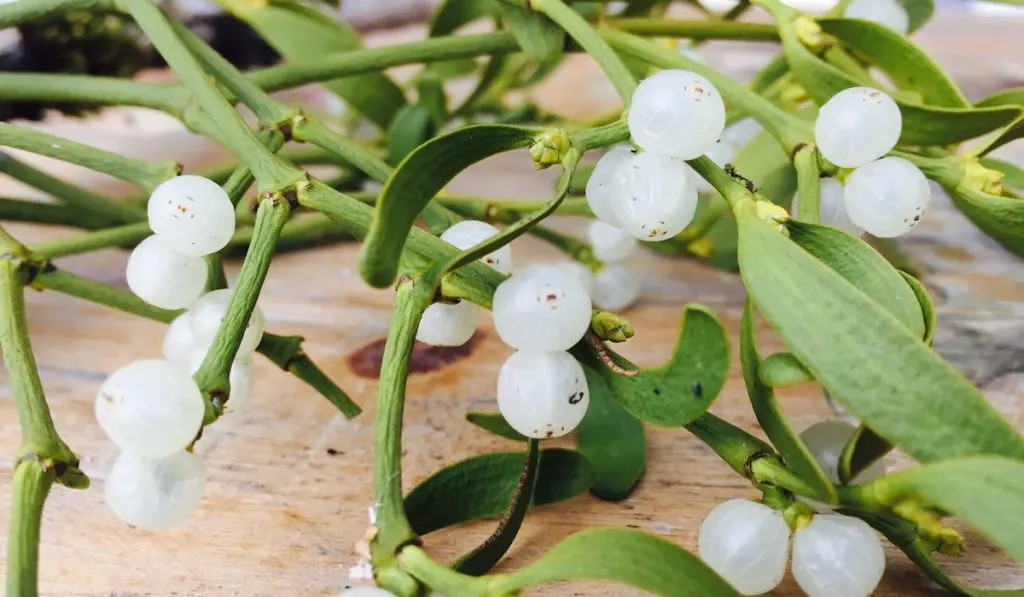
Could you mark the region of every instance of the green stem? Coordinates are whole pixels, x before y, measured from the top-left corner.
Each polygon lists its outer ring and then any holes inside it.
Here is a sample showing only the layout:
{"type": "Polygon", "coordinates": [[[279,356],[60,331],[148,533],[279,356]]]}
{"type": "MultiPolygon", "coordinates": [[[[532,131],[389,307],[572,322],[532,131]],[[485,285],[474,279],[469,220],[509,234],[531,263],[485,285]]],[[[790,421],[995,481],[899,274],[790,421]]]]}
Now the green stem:
{"type": "Polygon", "coordinates": [[[0,220],[79,227],[90,229],[101,228],[110,223],[105,219],[100,217],[93,213],[86,212],[70,207],[37,201],[6,198],[0,198],[0,220]]]}
{"type": "Polygon", "coordinates": [[[47,267],[38,273],[32,281],[34,287],[52,290],[156,321],[170,323],[181,312],[158,308],[146,303],[129,291],[114,287],[53,267],[47,267]]]}
{"type": "Polygon", "coordinates": [[[637,84],[635,79],[627,66],[608,44],[581,15],[568,6],[561,0],[526,0],[529,6],[547,16],[566,31],[590,56],[600,66],[620,97],[625,107],[628,107],[637,84]]]}
{"type": "Polygon", "coordinates": [[[544,240],[560,250],[573,259],[578,261],[592,270],[597,271],[603,266],[602,262],[595,257],[589,244],[571,236],[562,234],[542,225],[537,225],[530,228],[530,234],[544,240]]]}
{"type": "MultiPolygon", "coordinates": [[[[0,145],[12,147],[85,167],[135,184],[150,192],[161,183],[177,174],[179,169],[176,163],[163,163],[155,164],[127,157],[39,131],[6,123],[0,123],[0,145]]],[[[101,208],[101,202],[91,201],[90,209],[101,209],[118,210],[129,221],[138,219],[138,212],[126,206],[101,208]]],[[[78,194],[78,198],[84,198],[84,195],[78,194]]],[[[104,201],[107,205],[117,205],[104,201]]],[[[65,195],[63,199],[68,200],[69,196],[65,195]]]]}
{"type": "Polygon", "coordinates": [[[238,351],[243,336],[255,308],[262,287],[268,272],[278,237],[291,212],[290,204],[283,198],[267,195],[261,201],[257,214],[253,239],[244,261],[226,313],[207,353],[200,367],[194,376],[203,393],[212,397],[214,405],[212,413],[214,418],[220,414],[224,398],[229,395],[229,371],[238,351]]]}
{"type": "Polygon", "coordinates": [[[32,101],[55,101],[99,105],[135,106],[159,110],[181,119],[189,97],[185,89],[177,85],[143,83],[121,78],[66,74],[18,73],[1,73],[0,78],[0,99],[7,101],[23,100],[32,101]]]}
{"type": "Polygon", "coordinates": [[[275,91],[312,83],[370,72],[374,72],[409,63],[429,63],[517,51],[519,46],[510,32],[498,32],[476,35],[451,36],[377,48],[356,50],[326,56],[314,63],[290,63],[251,72],[248,77],[266,91],[275,91]]]}
{"type": "Polygon", "coordinates": [[[840,46],[834,45],[826,50],[824,54],[825,61],[834,66],[848,75],[861,84],[867,86],[875,87],[879,84],[872,77],[868,70],[855,58],[840,46]]]}
{"type": "MultiPolygon", "coordinates": [[[[526,214],[542,208],[550,201],[534,200],[498,199],[479,197],[457,196],[438,197],[440,203],[463,217],[494,222],[505,222],[514,221],[526,214]]],[[[554,212],[555,214],[594,217],[585,199],[579,196],[565,199],[554,212]]]]}
{"type": "Polygon", "coordinates": [[[598,127],[581,129],[569,134],[570,145],[578,149],[581,155],[590,149],[607,146],[629,140],[629,133],[628,126],[624,119],[620,118],[615,121],[598,127]]]}
{"type": "Polygon", "coordinates": [[[676,52],[662,48],[644,39],[613,29],[602,29],[600,35],[618,51],[626,55],[663,68],[683,68],[695,72],[708,79],[718,90],[727,103],[745,113],[749,114],[782,144],[790,155],[801,145],[812,141],[811,125],[796,116],[788,113],[738,82],[676,52]]]}
{"type": "Polygon", "coordinates": [[[686,162],[717,191],[731,207],[738,201],[751,195],[750,190],[742,183],[738,181],[705,155],[686,162]]]}
{"type": "Polygon", "coordinates": [[[751,479],[750,467],[752,462],[764,456],[770,456],[775,454],[773,448],[767,443],[753,436],[739,428],[710,413],[706,413],[684,427],[711,448],[735,471],[746,478],[751,479]]]}
{"type": "Polygon", "coordinates": [[[489,577],[480,577],[476,578],[461,574],[435,561],[421,547],[410,545],[402,549],[398,556],[398,561],[402,568],[423,584],[445,595],[457,595],[461,597],[487,597],[493,594],[488,591],[489,577]]]}
{"type": "Polygon", "coordinates": [[[374,566],[380,568],[389,567],[400,547],[415,540],[416,536],[405,514],[401,480],[401,441],[405,395],[410,360],[417,330],[424,311],[432,299],[434,292],[430,285],[414,283],[410,278],[404,278],[399,284],[396,292],[395,305],[384,350],[379,386],[375,424],[374,463],[374,483],[377,535],[371,545],[374,566]]]}
{"type": "Polygon", "coordinates": [[[295,140],[313,144],[329,154],[344,160],[376,181],[382,183],[386,182],[391,175],[392,169],[386,162],[362,145],[344,136],[331,131],[317,121],[304,117],[295,118],[292,128],[292,135],[295,140]]]}
{"type": "Polygon", "coordinates": [[[614,18],[603,20],[602,24],[634,34],[663,37],[686,38],[697,40],[713,39],[753,41],[778,41],[779,37],[776,28],[766,24],[728,21],[656,19],[652,18],[614,18]]]}
{"type": "Polygon", "coordinates": [[[152,234],[148,222],[139,222],[132,224],[70,236],[41,243],[31,248],[32,253],[50,259],[83,253],[116,246],[134,246],[152,234]]]}
{"type": "MultiPolygon", "coordinates": [[[[237,206],[255,179],[253,171],[244,164],[238,164],[231,173],[223,186],[233,205],[237,206]]],[[[283,133],[277,128],[262,130],[257,137],[270,153],[276,153],[283,147],[285,140],[283,133]]]]}
{"type": "Polygon", "coordinates": [[[798,193],[799,197],[797,219],[801,221],[817,224],[820,220],[820,178],[819,155],[814,145],[805,145],[798,150],[794,157],[794,163],[797,173],[798,193]]]}
{"type": "Polygon", "coordinates": [[[790,470],[776,457],[761,457],[752,461],[749,470],[755,483],[778,487],[803,496],[814,496],[817,492],[802,479],[790,470]]]}
{"type": "MultiPolygon", "coordinates": [[[[312,246],[345,239],[351,239],[351,236],[343,231],[335,221],[324,215],[316,213],[294,217],[284,226],[278,240],[277,248],[278,252],[312,246]]],[[[237,230],[229,243],[228,248],[247,247],[251,241],[254,229],[250,227],[237,230]]]]}
{"type": "Polygon", "coordinates": [[[38,595],[38,565],[42,518],[44,503],[56,478],[55,469],[37,461],[26,460],[21,462],[15,469],[11,483],[12,499],[7,548],[7,595],[13,597],[34,597],[38,595]]]}
{"type": "Polygon", "coordinates": [[[17,2],[8,2],[0,5],[0,29],[11,27],[30,21],[35,21],[53,15],[73,10],[97,9],[110,6],[110,0],[30,0],[17,2]]]}
{"type": "Polygon", "coordinates": [[[195,99],[204,116],[203,121],[210,125],[212,134],[227,146],[255,175],[261,189],[273,192],[305,179],[301,171],[279,159],[260,142],[227,100],[217,89],[197,60],[175,33],[173,28],[161,11],[151,0],[118,0],[132,16],[171,68],[176,72],[195,99]]]}

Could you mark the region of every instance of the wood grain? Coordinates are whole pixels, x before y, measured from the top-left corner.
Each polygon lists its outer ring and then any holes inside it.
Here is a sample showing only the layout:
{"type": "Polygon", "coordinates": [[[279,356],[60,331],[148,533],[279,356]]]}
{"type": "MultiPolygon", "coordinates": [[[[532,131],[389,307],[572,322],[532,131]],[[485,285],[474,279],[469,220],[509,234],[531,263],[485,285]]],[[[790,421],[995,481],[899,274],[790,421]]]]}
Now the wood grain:
{"type": "MultiPolygon", "coordinates": [[[[362,537],[372,496],[370,471],[375,382],[353,374],[346,364],[345,355],[386,335],[392,292],[367,289],[353,270],[357,248],[341,244],[276,258],[260,301],[272,332],[305,335],[307,350],[366,410],[362,417],[349,423],[308,389],[263,360],[257,362],[255,392],[249,409],[225,418],[206,432],[197,449],[209,467],[206,497],[196,515],[177,528],[158,534],[127,528],[102,505],[103,479],[116,453],[91,415],[93,395],[106,374],[132,359],[159,355],[163,327],[52,293],[29,293],[31,336],[59,431],[80,457],[94,484],[87,492],[54,488],[45,512],[41,586],[45,594],[66,596],[277,595],[332,595],[350,583],[347,570],[357,562],[352,545],[362,537]]],[[[900,243],[923,270],[939,307],[938,350],[973,378],[1019,428],[1024,421],[1024,266],[958,215],[945,200],[938,200],[920,227],[900,243]]],[[[640,527],[693,550],[701,518],[723,499],[756,494],[701,443],[682,430],[650,428],[649,468],[635,495],[621,503],[605,503],[588,496],[531,513],[502,569],[520,567],[569,533],[593,525],[640,527]]],[[[494,336],[488,316],[480,316],[481,340],[471,355],[445,368],[410,377],[406,415],[403,481],[408,488],[441,466],[471,455],[516,446],[462,422],[463,411],[493,408],[497,368],[510,351],[494,336]]],[[[738,278],[690,262],[646,254],[636,263],[647,274],[642,301],[625,313],[638,331],[623,352],[641,365],[655,364],[669,356],[682,306],[697,301],[719,312],[735,339],[744,293],[738,278]]],[[[919,39],[976,95],[1022,78],[1024,55],[1013,51],[1020,25],[997,20],[965,22],[952,16],[938,19],[919,39]]],[[[91,124],[56,122],[45,126],[62,134],[150,158],[173,156],[191,166],[210,163],[223,154],[147,116],[126,127],[117,111],[91,124]]],[[[553,172],[535,172],[522,152],[487,161],[459,178],[452,190],[534,197],[550,195],[553,172]]],[[[614,106],[614,95],[592,63],[577,56],[540,93],[547,105],[582,118],[614,106]]],[[[968,529],[971,551],[965,557],[943,559],[955,577],[991,587],[1024,586],[1024,574],[968,529]]],[[[17,420],[6,376],[0,376],[0,524],[7,527],[11,458],[18,445],[17,420]]],[[[890,548],[887,573],[876,595],[913,597],[939,594],[898,551],[890,548]]],[[[123,287],[126,253],[110,250],[60,261],[61,267],[123,287]]],[[[783,407],[799,429],[831,416],[817,387],[809,384],[782,393],[783,407]]],[[[493,523],[480,523],[426,537],[428,549],[444,560],[470,548],[489,533],[493,523]]],[[[737,364],[713,412],[760,434],[748,404],[737,364]]],[[[729,44],[712,44],[712,61],[733,71],[748,71],[766,57],[729,44]]],[[[596,582],[545,586],[537,595],[636,595],[636,591],[596,582]]],[[[515,242],[517,266],[558,256],[551,248],[529,238],[515,242]]],[[[28,243],[62,232],[19,224],[10,231],[28,243]]],[[[773,595],[801,594],[789,577],[773,595]]],[[[782,348],[764,328],[765,352],[782,348]]],[[[87,182],[110,190],[109,182],[89,175],[87,182]]],[[[579,222],[564,221],[566,227],[579,230],[579,222]]]]}

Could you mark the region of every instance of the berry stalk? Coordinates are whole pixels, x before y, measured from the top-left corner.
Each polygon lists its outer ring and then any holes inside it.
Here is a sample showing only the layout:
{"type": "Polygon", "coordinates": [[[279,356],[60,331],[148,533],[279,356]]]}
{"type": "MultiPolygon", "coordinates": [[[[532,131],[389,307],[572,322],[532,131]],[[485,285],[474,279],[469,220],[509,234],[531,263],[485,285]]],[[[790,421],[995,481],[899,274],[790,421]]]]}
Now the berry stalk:
{"type": "Polygon", "coordinates": [[[820,190],[821,192],[819,161],[819,155],[814,145],[805,145],[798,150],[794,157],[794,164],[797,174],[797,178],[799,198],[798,209],[795,215],[800,221],[816,224],[820,221],[820,190]]]}

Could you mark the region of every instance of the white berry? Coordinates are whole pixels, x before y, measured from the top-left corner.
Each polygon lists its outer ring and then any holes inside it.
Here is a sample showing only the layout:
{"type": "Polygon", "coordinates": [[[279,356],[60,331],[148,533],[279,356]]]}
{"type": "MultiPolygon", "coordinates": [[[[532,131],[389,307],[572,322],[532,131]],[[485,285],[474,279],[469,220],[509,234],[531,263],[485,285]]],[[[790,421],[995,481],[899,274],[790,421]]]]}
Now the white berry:
{"type": "Polygon", "coordinates": [[[793,542],[792,567],[793,575],[798,584],[809,597],[864,597],[872,594],[882,577],[885,566],[885,553],[877,533],[866,523],[859,519],[836,514],[814,515],[810,523],[796,531],[793,542]]]}
{"type": "MultiPolygon", "coordinates": [[[[228,410],[236,412],[247,403],[251,393],[254,371],[254,361],[251,353],[242,354],[240,350],[229,371],[229,395],[226,404],[228,410]]],[[[198,371],[208,352],[207,347],[195,347],[187,354],[184,363],[189,373],[194,375],[198,371]]]]}
{"type": "Polygon", "coordinates": [[[896,0],[852,0],[847,6],[844,12],[844,17],[866,20],[882,25],[904,35],[909,31],[909,15],[901,3],[896,0]]]}
{"type": "Polygon", "coordinates": [[[627,163],[635,152],[629,145],[618,145],[611,148],[596,164],[586,186],[585,193],[588,205],[598,219],[611,225],[619,225],[612,205],[623,194],[622,183],[623,179],[619,173],[619,169],[623,164],[627,163]]]}
{"type": "Polygon", "coordinates": [[[594,277],[591,269],[576,260],[561,260],[559,261],[534,264],[523,269],[515,275],[524,277],[533,275],[539,272],[548,272],[549,275],[556,276],[563,276],[574,279],[580,283],[586,290],[588,295],[592,295],[594,286],[594,277]]]}
{"type": "Polygon", "coordinates": [[[344,590],[340,593],[338,597],[394,597],[394,594],[386,590],[376,587],[355,587],[344,590]]]}
{"type": "MultiPolygon", "coordinates": [[[[856,428],[851,424],[841,420],[826,420],[814,424],[801,432],[800,437],[803,442],[833,483],[840,483],[838,471],[840,457],[845,446],[854,433],[856,428]]],[[[886,474],[884,462],[876,461],[860,473],[856,478],[856,482],[863,483],[871,481],[886,474]]]]}
{"type": "MultiPolygon", "coordinates": [[[[233,289],[220,289],[208,293],[200,298],[190,309],[190,323],[197,345],[206,346],[211,344],[226,313],[233,293],[233,289]]],[[[262,339],[265,325],[265,317],[257,304],[247,325],[238,351],[238,355],[254,352],[262,339]]]]}
{"type": "Polygon", "coordinates": [[[858,168],[847,178],[843,193],[843,200],[848,217],[853,223],[872,235],[885,238],[899,236],[908,232],[916,226],[930,202],[931,190],[926,178],[916,166],[907,160],[897,157],[887,157],[858,168]]]}
{"type": "MultiPolygon", "coordinates": [[[[821,224],[841,229],[855,236],[861,236],[864,231],[850,220],[847,214],[843,199],[843,185],[833,178],[822,178],[820,182],[819,213],[819,220],[821,224]]],[[[796,194],[793,200],[790,211],[794,216],[798,214],[799,194],[796,194]]]]}
{"type": "Polygon", "coordinates": [[[588,234],[588,239],[595,257],[599,260],[606,263],[621,261],[631,256],[636,250],[638,243],[635,237],[620,228],[611,225],[599,220],[594,220],[589,223],[588,234]]]}
{"type": "Polygon", "coordinates": [[[416,339],[426,344],[437,346],[460,346],[466,343],[475,332],[477,320],[477,307],[468,301],[461,301],[455,304],[437,303],[432,304],[425,310],[417,330],[416,339]]]}
{"type": "Polygon", "coordinates": [[[779,512],[759,503],[744,499],[731,499],[717,506],[703,521],[698,536],[698,549],[701,559],[743,595],[758,595],[773,590],[784,577],[788,557],[790,529],[779,512]]]}
{"type": "Polygon", "coordinates": [[[648,151],[662,153],[683,160],[693,159],[711,150],[723,132],[726,117],[724,103],[716,88],[705,78],[690,71],[676,70],[664,70],[640,82],[633,95],[627,119],[628,126],[633,139],[639,146],[648,151]]]}
{"type": "Polygon", "coordinates": [[[852,87],[837,93],[821,107],[815,125],[815,141],[822,155],[836,165],[848,168],[860,167],[883,156],[894,148],[901,134],[902,116],[899,107],[888,94],[870,87],[852,87]]]}
{"type": "Polygon", "coordinates": [[[172,362],[184,361],[189,353],[196,345],[196,338],[192,331],[189,317],[190,312],[186,311],[174,319],[166,330],[162,347],[162,353],[165,359],[172,362]]]}
{"type": "Polygon", "coordinates": [[[591,296],[595,306],[603,310],[616,311],[624,309],[632,305],[640,295],[643,281],[643,277],[641,271],[626,263],[616,263],[605,265],[594,277],[594,286],[591,296]]]}
{"type": "Polygon", "coordinates": [[[128,524],[148,530],[159,530],[181,522],[194,511],[202,496],[205,482],[205,468],[202,460],[192,453],[182,450],[161,458],[149,458],[126,452],[120,453],[105,482],[104,492],[107,505],[120,518],[128,524]]]}
{"type": "Polygon", "coordinates": [[[584,373],[578,362],[568,352],[557,351],[553,352],[516,352],[504,363],[499,373],[497,389],[497,397],[499,408],[503,416],[513,428],[524,435],[534,438],[546,438],[559,437],[572,431],[581,422],[589,403],[589,393],[584,373]]]}
{"type": "Polygon", "coordinates": [[[150,359],[136,361],[111,374],[100,387],[95,403],[95,415],[100,426],[112,441],[123,451],[149,457],[164,457],[183,449],[195,439],[203,420],[205,405],[198,386],[183,368],[163,360],[150,359]]]}
{"type": "MultiPolygon", "coordinates": [[[[456,223],[443,232],[440,239],[462,250],[467,250],[500,233],[497,228],[485,222],[473,220],[465,220],[456,223]]],[[[510,273],[512,266],[511,246],[507,244],[483,257],[479,260],[502,273],[510,273]]]]}
{"type": "Polygon", "coordinates": [[[554,268],[532,270],[528,275],[518,274],[500,284],[493,296],[492,312],[495,327],[499,336],[505,343],[518,350],[541,351],[568,350],[580,340],[589,328],[592,314],[591,299],[585,287],[575,278],[565,276],[554,268]]]}
{"type": "Polygon", "coordinates": [[[182,175],[164,182],[155,189],[148,202],[148,217],[151,230],[167,239],[179,252],[194,256],[202,256],[217,252],[227,245],[235,231],[235,217],[234,208],[227,194],[218,184],[204,177],[192,175],[182,175]]]}
{"type": "Polygon", "coordinates": [[[697,205],[697,194],[693,171],[682,161],[658,153],[647,152],[636,155],[623,169],[623,194],[614,205],[621,227],[637,238],[646,241],[658,241],[674,236],[683,230],[693,219],[697,205]]]}
{"type": "Polygon", "coordinates": [[[176,309],[190,306],[204,291],[208,273],[207,264],[203,258],[186,255],[179,252],[161,236],[153,235],[144,240],[135,247],[129,258],[126,269],[126,281],[131,291],[144,301],[155,306],[167,309],[176,309]]]}

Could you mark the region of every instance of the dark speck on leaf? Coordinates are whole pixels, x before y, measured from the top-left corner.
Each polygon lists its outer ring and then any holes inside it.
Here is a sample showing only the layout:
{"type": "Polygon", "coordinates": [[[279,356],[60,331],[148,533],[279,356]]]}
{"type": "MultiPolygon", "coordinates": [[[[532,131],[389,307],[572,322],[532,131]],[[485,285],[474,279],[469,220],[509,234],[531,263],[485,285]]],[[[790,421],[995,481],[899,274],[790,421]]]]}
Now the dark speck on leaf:
{"type": "Polygon", "coordinates": [[[653,392],[656,396],[660,396],[661,395],[661,391],[660,388],[655,388],[654,387],[653,392]]]}
{"type": "Polygon", "coordinates": [[[694,382],[691,388],[693,395],[698,398],[701,398],[703,393],[703,388],[701,382],[694,382]]]}

